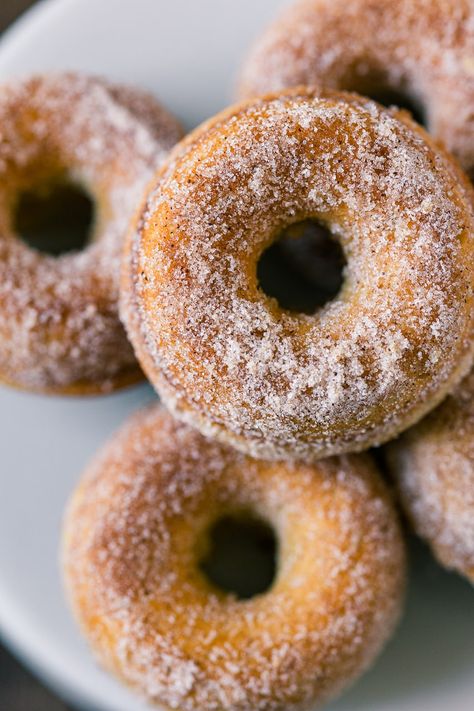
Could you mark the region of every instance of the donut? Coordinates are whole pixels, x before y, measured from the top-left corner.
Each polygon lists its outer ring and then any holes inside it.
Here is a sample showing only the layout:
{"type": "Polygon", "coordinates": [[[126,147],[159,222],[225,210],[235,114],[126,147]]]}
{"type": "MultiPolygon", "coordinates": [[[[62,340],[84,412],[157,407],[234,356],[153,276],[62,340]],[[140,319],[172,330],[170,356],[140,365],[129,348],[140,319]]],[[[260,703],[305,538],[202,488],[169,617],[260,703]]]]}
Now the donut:
{"type": "Polygon", "coordinates": [[[359,92],[394,104],[407,100],[424,121],[429,131],[444,143],[447,149],[456,155],[465,169],[474,177],[474,10],[472,0],[350,0],[301,0],[287,8],[257,41],[244,64],[239,83],[239,92],[243,98],[302,84],[316,84],[335,89],[359,92]]]}
{"type": "Polygon", "coordinates": [[[429,544],[439,562],[447,568],[457,571],[474,583],[474,371],[450,394],[442,405],[415,427],[409,430],[386,448],[386,460],[397,484],[404,509],[418,534],[429,544]]]}
{"type": "Polygon", "coordinates": [[[100,664],[161,709],[239,711],[294,711],[311,708],[338,693],[371,664],[394,628],[402,605],[405,577],[405,553],[398,520],[385,486],[367,454],[330,459],[311,465],[255,460],[211,440],[171,418],[162,408],[155,406],[134,416],[96,458],[72,497],[65,520],[63,556],[65,580],[74,613],[100,664]],[[253,517],[273,527],[278,540],[276,575],[268,591],[243,599],[216,586],[202,570],[201,562],[209,546],[209,531],[222,516],[253,517]]]}
{"type": "Polygon", "coordinates": [[[299,87],[283,95],[263,97],[234,107],[202,126],[174,150],[156,178],[125,243],[120,310],[141,365],[168,408],[180,419],[254,457],[313,461],[326,456],[362,450],[393,438],[440,402],[470,369],[473,351],[473,239],[472,186],[458,167],[406,113],[397,113],[355,95],[299,87]],[[256,274],[261,255],[289,225],[309,219],[321,221],[340,242],[347,262],[342,287],[336,297],[311,314],[290,312],[262,291],[256,274]]]}
{"type": "Polygon", "coordinates": [[[120,263],[124,235],[147,182],[170,148],[181,136],[180,126],[154,99],[138,90],[114,85],[100,79],[71,73],[13,79],[0,85],[0,380],[20,388],[39,392],[80,394],[104,392],[140,379],[141,373],[118,316],[118,302],[120,263]],[[55,256],[41,252],[22,241],[15,227],[14,216],[21,196],[27,192],[49,193],[61,185],[80,185],[93,201],[95,214],[90,243],[82,250],[55,256]]]}

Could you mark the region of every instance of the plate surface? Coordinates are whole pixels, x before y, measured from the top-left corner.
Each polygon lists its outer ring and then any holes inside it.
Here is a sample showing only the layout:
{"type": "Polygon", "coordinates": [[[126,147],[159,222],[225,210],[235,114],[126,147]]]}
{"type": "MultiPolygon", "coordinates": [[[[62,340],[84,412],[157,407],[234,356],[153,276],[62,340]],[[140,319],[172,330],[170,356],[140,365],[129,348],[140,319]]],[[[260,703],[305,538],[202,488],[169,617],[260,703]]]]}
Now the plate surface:
{"type": "MultiPolygon", "coordinates": [[[[57,562],[60,523],[64,504],[82,469],[104,439],[135,409],[154,396],[149,386],[143,386],[105,398],[80,400],[38,397],[0,388],[0,625],[3,632],[28,663],[70,700],[94,711],[147,711],[145,707],[96,667],[71,620],[63,599],[57,562]]],[[[283,0],[96,0],[47,0],[30,12],[8,34],[0,45],[0,77],[47,69],[82,69],[151,88],[190,128],[229,102],[238,64],[251,39],[273,15],[283,0]]],[[[374,668],[345,697],[331,706],[332,711],[467,711],[474,705],[474,593],[467,582],[441,571],[417,544],[412,559],[413,572],[406,615],[397,635],[374,668]]]]}

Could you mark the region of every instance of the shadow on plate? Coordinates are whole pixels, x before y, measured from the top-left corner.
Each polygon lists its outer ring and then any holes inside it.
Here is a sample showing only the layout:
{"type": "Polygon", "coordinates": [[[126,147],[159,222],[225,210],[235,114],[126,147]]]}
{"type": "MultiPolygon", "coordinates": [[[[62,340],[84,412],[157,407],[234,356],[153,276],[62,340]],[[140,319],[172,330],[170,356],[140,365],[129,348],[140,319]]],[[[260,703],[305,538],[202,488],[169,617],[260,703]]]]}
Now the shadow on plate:
{"type": "Polygon", "coordinates": [[[413,699],[417,694],[422,694],[428,687],[434,696],[437,688],[445,687],[448,681],[452,685],[457,678],[474,672],[474,591],[469,583],[457,575],[445,572],[435,563],[427,549],[417,541],[411,541],[410,581],[405,615],[396,635],[373,669],[346,696],[330,707],[335,711],[349,711],[353,709],[376,710],[386,703],[413,699]]]}

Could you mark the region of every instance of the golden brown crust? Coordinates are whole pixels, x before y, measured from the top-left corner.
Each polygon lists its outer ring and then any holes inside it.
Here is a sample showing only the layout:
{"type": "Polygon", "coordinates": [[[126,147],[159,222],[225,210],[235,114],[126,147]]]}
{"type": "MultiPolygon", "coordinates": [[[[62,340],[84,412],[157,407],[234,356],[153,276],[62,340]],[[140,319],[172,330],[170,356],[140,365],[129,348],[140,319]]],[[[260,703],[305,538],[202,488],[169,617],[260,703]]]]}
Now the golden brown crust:
{"type": "Polygon", "coordinates": [[[398,484],[402,503],[416,531],[428,542],[439,561],[447,568],[456,570],[474,583],[474,373],[471,373],[445,401],[442,405],[415,427],[406,432],[401,438],[388,446],[387,457],[391,470],[398,484]]]}
{"type": "Polygon", "coordinates": [[[472,274],[474,255],[472,189],[456,164],[404,113],[396,113],[355,95],[301,88],[239,105],[212,119],[177,146],[164,166],[126,244],[122,283],[122,316],[143,369],[171,410],[181,419],[257,457],[313,460],[332,454],[360,450],[392,438],[436,405],[468,370],[472,362],[473,297],[472,274]],[[255,268],[260,255],[284,225],[310,217],[322,220],[339,237],[347,257],[345,285],[339,297],[312,316],[287,313],[259,289],[255,268]]]}
{"type": "Polygon", "coordinates": [[[142,375],[118,317],[118,279],[122,241],[139,198],[149,177],[181,134],[179,125],[152,97],[138,90],[112,85],[100,79],[73,74],[59,74],[32,77],[5,83],[0,87],[0,122],[2,133],[0,155],[0,380],[20,388],[44,393],[87,394],[106,392],[138,380],[142,375]],[[18,196],[22,192],[65,180],[80,183],[96,204],[96,221],[92,243],[82,251],[53,257],[35,251],[20,240],[14,231],[12,216],[18,196]]]}
{"type": "Polygon", "coordinates": [[[215,443],[173,420],[164,410],[154,407],[135,416],[95,459],[73,497],[65,520],[63,557],[66,583],[77,619],[97,656],[106,667],[161,708],[194,711],[217,709],[224,711],[297,711],[312,708],[337,693],[369,666],[392,631],[399,614],[405,581],[405,553],[398,522],[389,496],[370,459],[362,455],[329,460],[311,466],[257,461],[215,443]],[[249,511],[271,523],[280,541],[276,580],[268,592],[243,601],[212,586],[198,568],[203,535],[217,518],[233,511],[249,511]]]}
{"type": "Polygon", "coordinates": [[[337,89],[356,91],[370,96],[392,91],[406,96],[423,109],[428,129],[454,153],[468,172],[474,172],[474,116],[472,110],[474,99],[474,20],[473,3],[469,0],[336,0],[300,0],[285,10],[256,43],[242,70],[239,94],[246,97],[302,84],[315,84],[337,89]]]}
{"type": "Polygon", "coordinates": [[[20,391],[29,392],[33,392],[38,395],[48,395],[80,397],[99,396],[110,394],[118,390],[126,389],[144,381],[145,377],[140,367],[135,364],[127,371],[123,371],[99,384],[95,381],[79,381],[67,386],[58,386],[52,385],[38,386],[33,389],[31,387],[20,385],[18,382],[2,377],[0,379],[1,384],[20,391]]]}

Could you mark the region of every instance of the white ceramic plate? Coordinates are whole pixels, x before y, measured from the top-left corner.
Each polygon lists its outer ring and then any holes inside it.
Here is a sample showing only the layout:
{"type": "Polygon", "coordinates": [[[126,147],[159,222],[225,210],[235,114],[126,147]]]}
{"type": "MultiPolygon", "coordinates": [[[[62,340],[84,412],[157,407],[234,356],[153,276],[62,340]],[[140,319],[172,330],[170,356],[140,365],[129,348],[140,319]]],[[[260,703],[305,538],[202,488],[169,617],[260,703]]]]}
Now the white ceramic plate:
{"type": "MultiPolygon", "coordinates": [[[[0,625],[5,636],[31,666],[70,700],[94,711],[145,711],[145,707],[96,667],[73,624],[63,600],[57,563],[57,551],[62,510],[66,500],[83,467],[104,439],[136,408],[154,396],[149,387],[143,386],[105,398],[80,400],[41,397],[0,389],[0,625]]],[[[72,68],[97,72],[152,89],[191,127],[229,102],[236,71],[245,47],[285,0],[51,0],[41,3],[18,23],[0,44],[0,77],[38,70],[72,68]]],[[[415,550],[407,613],[399,632],[373,670],[360,681],[352,691],[330,708],[339,711],[471,711],[474,707],[474,592],[464,581],[442,572],[418,546],[415,550]]]]}

